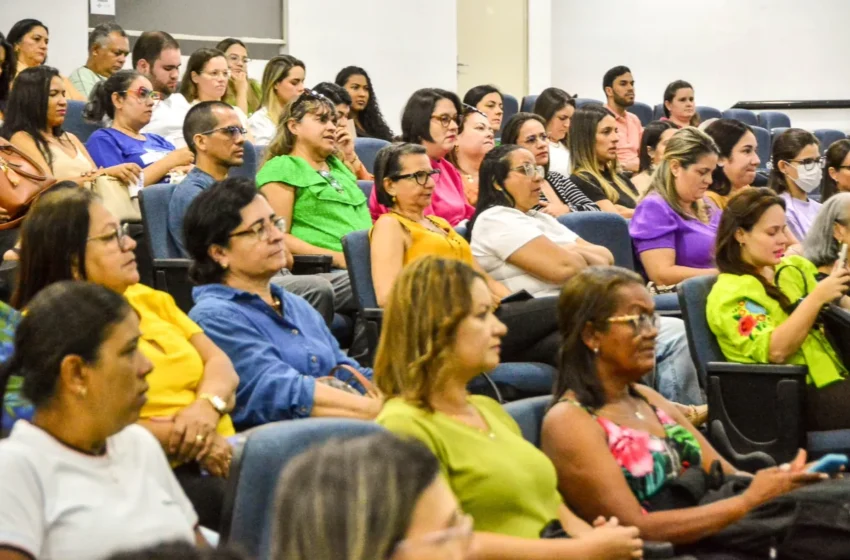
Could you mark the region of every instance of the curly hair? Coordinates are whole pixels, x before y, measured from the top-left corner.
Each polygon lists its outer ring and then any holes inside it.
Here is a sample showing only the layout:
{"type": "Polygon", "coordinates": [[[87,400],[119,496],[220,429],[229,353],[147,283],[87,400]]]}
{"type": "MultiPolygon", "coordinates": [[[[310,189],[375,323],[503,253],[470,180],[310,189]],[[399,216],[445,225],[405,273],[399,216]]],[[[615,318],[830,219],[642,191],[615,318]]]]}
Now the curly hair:
{"type": "Polygon", "coordinates": [[[446,366],[453,352],[453,343],[459,325],[471,312],[471,292],[474,280],[484,278],[468,265],[458,260],[427,256],[413,262],[405,268],[394,284],[384,314],[383,325],[374,368],[374,377],[377,387],[388,397],[398,396],[420,408],[431,411],[430,397],[446,382],[446,366]]]}
{"type": "Polygon", "coordinates": [[[389,141],[393,141],[393,134],[381,112],[371,79],[364,69],[356,66],[349,66],[342,69],[337,75],[335,79],[335,83],[343,88],[351,76],[362,75],[365,79],[368,87],[369,97],[365,107],[357,116],[358,121],[368,136],[389,141]]]}

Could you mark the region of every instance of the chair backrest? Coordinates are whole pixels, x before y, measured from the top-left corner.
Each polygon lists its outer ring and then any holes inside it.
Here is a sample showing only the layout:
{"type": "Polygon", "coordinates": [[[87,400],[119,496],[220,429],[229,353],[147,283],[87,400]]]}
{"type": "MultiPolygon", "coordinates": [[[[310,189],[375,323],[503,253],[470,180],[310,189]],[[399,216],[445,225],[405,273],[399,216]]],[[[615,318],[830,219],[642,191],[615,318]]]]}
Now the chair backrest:
{"type": "Polygon", "coordinates": [[[365,195],[368,200],[374,187],[374,182],[369,180],[358,180],[357,182],[358,186],[365,195]]]}
{"type": "Polygon", "coordinates": [[[696,111],[700,118],[701,123],[702,122],[715,118],[722,118],[722,114],[721,111],[715,108],[706,106],[697,106],[696,111]]]}
{"type": "Polygon", "coordinates": [[[536,101],[539,96],[537,95],[528,95],[523,97],[521,105],[521,112],[533,112],[534,105],[536,101]]]}
{"type": "Polygon", "coordinates": [[[352,288],[356,298],[360,311],[378,308],[372,277],[371,264],[371,254],[369,234],[368,229],[349,233],[342,238],[343,250],[348,268],[348,272],[352,288]]]}
{"type": "Polygon", "coordinates": [[[701,386],[705,387],[707,375],[706,364],[710,362],[725,362],[726,358],[722,352],[714,334],[710,329],[707,319],[706,307],[707,299],[717,279],[717,276],[699,276],[685,280],[679,285],[677,291],[683,320],[685,324],[691,356],[696,367],[700,381],[701,386]]]}
{"type": "Polygon", "coordinates": [[[757,116],[759,126],[771,131],[775,128],[781,127],[786,128],[791,127],[790,117],[784,113],[776,111],[762,111],[757,116]]]}
{"type": "Polygon", "coordinates": [[[499,136],[501,136],[501,132],[510,118],[514,116],[519,110],[519,103],[516,97],[512,95],[503,93],[503,110],[504,112],[499,136]]]}
{"type": "Polygon", "coordinates": [[[171,184],[159,184],[146,187],[139,192],[139,200],[142,218],[150,252],[153,259],[171,259],[184,257],[168,232],[168,210],[170,201],[176,186],[171,184]]]}
{"type": "Polygon", "coordinates": [[[83,112],[87,102],[68,100],[67,105],[65,120],[62,127],[67,131],[75,135],[82,143],[86,142],[93,132],[103,127],[101,125],[92,123],[83,119],[83,112]]]}
{"type": "Polygon", "coordinates": [[[627,111],[637,115],[642,125],[645,126],[653,120],[653,108],[647,104],[639,102],[635,102],[633,105],[627,108],[627,111]]]}
{"type": "Polygon", "coordinates": [[[375,138],[355,138],[355,151],[359,159],[370,173],[374,173],[374,166],[377,154],[379,150],[389,144],[386,140],[375,138]]]}
{"type": "Polygon", "coordinates": [[[504,408],[518,424],[524,438],[537,447],[540,448],[540,437],[542,422],[549,404],[552,400],[551,394],[542,396],[524,399],[505,404],[504,408]]]}
{"type": "Polygon", "coordinates": [[[790,128],[791,127],[776,127],[771,129],[770,128],[771,140],[771,146],[780,135],[790,128]]]}
{"type": "Polygon", "coordinates": [[[772,144],[770,132],[766,129],[759,126],[750,126],[757,140],[757,151],[760,161],[758,169],[765,172],[768,170],[767,165],[770,160],[772,144]]]}
{"type": "Polygon", "coordinates": [[[229,177],[241,177],[248,178],[252,180],[255,179],[258,168],[258,159],[255,146],[250,141],[245,141],[243,146],[244,152],[242,166],[230,168],[229,177]]]}
{"type": "Polygon", "coordinates": [[[653,120],[659,120],[665,116],[664,108],[664,104],[660,103],[655,105],[653,109],[653,120]]]}
{"type": "Polygon", "coordinates": [[[616,265],[630,269],[635,270],[634,254],[627,220],[617,214],[605,212],[571,212],[557,218],[559,222],[588,242],[607,247],[613,254],[616,265]]]}
{"type": "Polygon", "coordinates": [[[274,513],[275,492],[281,472],[291,460],[311,447],[335,438],[347,440],[384,431],[377,423],[357,420],[329,418],[309,418],[272,423],[250,431],[238,457],[238,462],[232,464],[225,501],[225,517],[221,531],[222,545],[226,542],[243,549],[252,558],[268,558],[274,513]]]}
{"type": "Polygon", "coordinates": [[[576,107],[579,108],[583,107],[585,105],[593,104],[604,105],[606,101],[600,101],[595,99],[587,98],[575,98],[576,107]]]}
{"type": "Polygon", "coordinates": [[[737,120],[751,126],[758,126],[758,119],[755,113],[746,109],[730,108],[722,112],[723,119],[725,118],[737,120]]]}
{"type": "Polygon", "coordinates": [[[820,153],[823,154],[826,149],[833,143],[839,140],[846,139],[847,135],[842,131],[834,129],[815,129],[813,132],[820,142],[820,153]]]}

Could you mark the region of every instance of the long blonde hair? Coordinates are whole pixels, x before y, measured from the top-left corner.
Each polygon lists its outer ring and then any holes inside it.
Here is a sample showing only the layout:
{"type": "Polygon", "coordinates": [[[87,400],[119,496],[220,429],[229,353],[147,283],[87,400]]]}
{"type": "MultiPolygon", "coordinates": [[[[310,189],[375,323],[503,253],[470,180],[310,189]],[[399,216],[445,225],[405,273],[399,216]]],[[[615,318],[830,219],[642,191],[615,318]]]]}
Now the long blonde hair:
{"type": "Polygon", "coordinates": [[[389,397],[397,396],[421,408],[432,410],[430,399],[433,393],[444,385],[447,377],[446,367],[452,356],[454,339],[459,323],[471,313],[471,292],[474,281],[482,277],[469,266],[458,260],[426,256],[408,265],[395,281],[385,310],[381,335],[374,367],[374,379],[378,388],[389,397]]]}
{"type": "Polygon", "coordinates": [[[711,137],[694,127],[687,127],[678,131],[668,140],[664,153],[664,157],[653,173],[650,184],[643,198],[652,193],[660,195],[675,212],[684,219],[691,219],[695,216],[701,222],[708,223],[710,218],[706,204],[701,200],[691,203],[692,215],[687,214],[682,206],[676,189],[675,178],[672,173],[671,162],[677,161],[683,169],[696,163],[702,157],[712,154],[719,155],[719,149],[711,137]]]}
{"type": "Polygon", "coordinates": [[[631,199],[636,200],[636,195],[619,174],[619,165],[615,159],[603,166],[600,165],[596,152],[596,138],[598,125],[607,116],[612,116],[611,112],[600,105],[591,104],[576,110],[571,122],[568,141],[569,147],[572,173],[587,180],[598,183],[609,201],[616,203],[620,200],[620,193],[611,185],[611,181],[631,199]],[[610,175],[610,179],[606,177],[606,172],[610,175]]]}
{"type": "Polygon", "coordinates": [[[268,116],[273,123],[277,124],[283,108],[274,90],[277,85],[288,76],[289,72],[295,67],[300,67],[306,71],[305,64],[300,60],[289,55],[278,55],[269,60],[264,70],[262,79],[260,104],[267,109],[268,116]]]}
{"type": "Polygon", "coordinates": [[[332,118],[336,119],[336,108],[330,100],[321,94],[315,93],[310,90],[306,90],[301,95],[286,106],[283,111],[278,122],[276,132],[266,151],[264,163],[277,156],[290,154],[294,147],[297,137],[287,126],[290,121],[300,122],[308,114],[313,114],[319,116],[330,114],[332,118]]]}

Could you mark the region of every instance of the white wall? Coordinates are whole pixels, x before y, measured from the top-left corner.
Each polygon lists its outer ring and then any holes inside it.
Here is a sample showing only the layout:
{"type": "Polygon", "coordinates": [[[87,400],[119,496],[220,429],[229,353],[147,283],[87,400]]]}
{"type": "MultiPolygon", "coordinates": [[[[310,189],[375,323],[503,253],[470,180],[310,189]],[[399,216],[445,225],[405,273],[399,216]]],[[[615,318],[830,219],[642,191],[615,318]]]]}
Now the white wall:
{"type": "Polygon", "coordinates": [[[87,58],[88,0],[0,0],[0,30],[5,36],[14,23],[24,18],[33,18],[42,21],[49,29],[50,40],[47,63],[57,68],[65,75],[84,64],[87,58]]]}
{"type": "Polygon", "coordinates": [[[552,20],[553,0],[528,0],[528,89],[529,94],[538,94],[544,89],[552,85],[553,54],[552,20]]]}
{"type": "Polygon", "coordinates": [[[457,61],[456,0],[361,0],[354,4],[347,0],[288,0],[288,52],[304,61],[307,68],[306,83],[310,86],[323,81],[333,81],[338,71],[349,64],[363,67],[370,75],[383,113],[393,131],[399,134],[401,111],[410,94],[422,87],[438,87],[455,91],[457,82],[456,65],[457,61]]]}
{"type": "MultiPolygon", "coordinates": [[[[698,104],[724,109],[742,100],[769,100],[844,99],[850,92],[850,73],[846,72],[845,56],[850,45],[846,26],[847,0],[818,0],[807,2],[796,0],[655,0],[651,3],[628,0],[557,0],[552,3],[552,84],[585,97],[604,99],[601,87],[602,76],[607,69],[620,64],[630,66],[636,80],[637,100],[652,105],[661,102],[664,86],[676,79],[685,79],[694,85],[698,104]]],[[[812,125],[823,126],[822,115],[801,111],[794,114],[793,124],[808,127],[812,125]]],[[[850,132],[850,111],[829,111],[839,128],[850,132]]]]}

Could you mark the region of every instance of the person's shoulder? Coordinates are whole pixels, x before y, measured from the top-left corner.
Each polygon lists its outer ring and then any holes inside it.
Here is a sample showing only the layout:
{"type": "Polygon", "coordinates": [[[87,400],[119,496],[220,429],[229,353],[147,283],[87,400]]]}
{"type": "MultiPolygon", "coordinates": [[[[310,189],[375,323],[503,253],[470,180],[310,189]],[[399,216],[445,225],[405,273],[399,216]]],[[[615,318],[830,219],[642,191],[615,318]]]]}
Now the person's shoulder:
{"type": "Polygon", "coordinates": [[[133,307],[139,309],[161,310],[165,309],[170,311],[176,308],[176,304],[172,296],[166,292],[154,289],[139,282],[127,288],[124,293],[124,296],[133,307]]]}
{"type": "Polygon", "coordinates": [[[412,404],[399,397],[394,397],[385,401],[376,419],[378,423],[385,426],[395,424],[399,421],[406,421],[413,420],[417,423],[427,422],[427,418],[431,413],[412,404]]]}
{"type": "Polygon", "coordinates": [[[708,297],[709,301],[721,299],[736,298],[740,299],[750,297],[766,297],[766,292],[762,283],[754,276],[750,274],[742,274],[722,273],[717,276],[717,279],[708,297]]]}
{"type": "Polygon", "coordinates": [[[94,131],[87,140],[86,145],[96,142],[105,142],[116,143],[119,138],[114,129],[106,127],[101,127],[94,131]]]}

